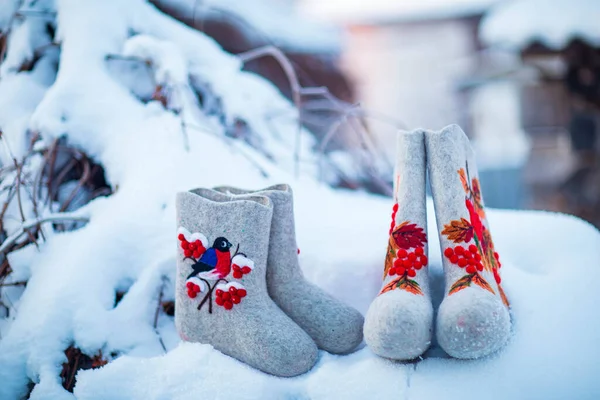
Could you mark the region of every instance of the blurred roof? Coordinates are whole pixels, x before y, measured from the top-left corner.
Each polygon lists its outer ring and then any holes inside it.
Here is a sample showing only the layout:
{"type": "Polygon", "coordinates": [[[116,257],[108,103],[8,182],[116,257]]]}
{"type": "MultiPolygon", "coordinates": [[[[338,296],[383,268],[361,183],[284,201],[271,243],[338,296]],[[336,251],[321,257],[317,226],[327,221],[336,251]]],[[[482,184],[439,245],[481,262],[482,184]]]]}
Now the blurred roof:
{"type": "Polygon", "coordinates": [[[513,49],[522,49],[535,42],[539,42],[549,48],[557,50],[563,48],[571,39],[580,38],[596,46],[600,46],[600,0],[520,0],[500,4],[495,7],[486,15],[481,24],[480,36],[483,42],[492,45],[513,49]]]}
{"type": "Polygon", "coordinates": [[[326,23],[302,16],[295,12],[294,8],[272,0],[157,0],[158,3],[168,4],[172,7],[176,7],[179,11],[200,20],[208,15],[217,12],[228,14],[251,27],[253,31],[261,34],[276,46],[286,49],[313,52],[339,52],[341,39],[341,33],[337,28],[326,23]]]}
{"type": "Polygon", "coordinates": [[[300,0],[301,7],[305,12],[318,17],[342,23],[357,24],[381,24],[399,22],[405,22],[465,17],[484,13],[487,9],[502,0],[371,0],[367,1],[361,0],[300,0]]]}

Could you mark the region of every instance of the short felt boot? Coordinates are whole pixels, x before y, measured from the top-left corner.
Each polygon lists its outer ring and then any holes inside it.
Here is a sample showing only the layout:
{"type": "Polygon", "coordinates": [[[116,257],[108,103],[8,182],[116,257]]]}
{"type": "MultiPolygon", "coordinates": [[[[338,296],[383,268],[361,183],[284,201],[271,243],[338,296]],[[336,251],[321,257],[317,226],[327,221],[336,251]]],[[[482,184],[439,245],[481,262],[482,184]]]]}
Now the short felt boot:
{"type": "Polygon", "coordinates": [[[440,240],[445,278],[445,296],[440,306],[437,319],[437,336],[439,344],[449,355],[457,358],[470,359],[482,357],[499,350],[508,340],[511,326],[508,301],[501,286],[499,256],[495,250],[485,213],[473,151],[467,137],[457,125],[451,125],[438,132],[426,132],[426,141],[429,172],[440,240]]]}
{"type": "Polygon", "coordinates": [[[366,343],[374,353],[382,357],[398,360],[411,360],[423,354],[431,344],[433,312],[429,289],[427,264],[426,201],[425,193],[426,177],[426,160],[423,130],[410,132],[399,132],[397,139],[397,148],[394,189],[394,202],[387,250],[385,259],[382,289],[371,305],[365,318],[364,333],[366,343]]]}
{"type": "Polygon", "coordinates": [[[319,348],[334,354],[345,354],[354,350],[362,341],[362,328],[364,320],[361,314],[353,308],[344,304],[304,278],[298,260],[298,249],[295,232],[293,202],[293,194],[289,185],[282,184],[255,191],[250,191],[229,187],[214,188],[235,198],[245,198],[245,196],[259,195],[269,197],[274,206],[273,219],[271,229],[267,271],[267,282],[269,295],[279,307],[310,335],[319,348]]]}
{"type": "Polygon", "coordinates": [[[273,209],[271,201],[266,197],[254,196],[232,201],[217,201],[192,192],[177,193],[177,264],[175,322],[180,336],[187,341],[209,344],[221,352],[269,374],[285,377],[290,377],[305,373],[314,366],[318,356],[318,351],[314,341],[275,304],[268,295],[266,283],[266,266],[273,209]]]}

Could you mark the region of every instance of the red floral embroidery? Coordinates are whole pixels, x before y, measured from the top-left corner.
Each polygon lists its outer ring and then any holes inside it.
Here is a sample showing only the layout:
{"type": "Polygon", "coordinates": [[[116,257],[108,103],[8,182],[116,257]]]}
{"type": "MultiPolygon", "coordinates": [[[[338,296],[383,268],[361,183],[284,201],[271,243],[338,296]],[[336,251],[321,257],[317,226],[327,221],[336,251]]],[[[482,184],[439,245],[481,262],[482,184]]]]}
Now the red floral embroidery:
{"type": "Polygon", "coordinates": [[[239,304],[244,296],[248,293],[241,283],[227,280],[230,273],[234,279],[241,279],[253,270],[255,264],[247,256],[239,251],[239,244],[232,257],[230,249],[233,245],[224,237],[217,237],[210,247],[208,240],[202,233],[191,233],[181,226],[178,231],[178,239],[184,254],[184,260],[192,259],[191,272],[187,277],[185,282],[188,298],[195,299],[201,293],[206,293],[198,305],[198,310],[208,303],[208,312],[212,314],[213,292],[216,294],[215,303],[230,311],[235,304],[239,304]]]}
{"type": "Polygon", "coordinates": [[[399,276],[390,282],[381,290],[380,295],[396,288],[402,289],[414,294],[423,294],[419,284],[414,280],[409,278],[414,278],[417,271],[428,265],[428,259],[424,252],[424,246],[427,242],[427,238],[423,228],[409,221],[405,221],[397,225],[395,223],[395,217],[399,207],[397,203],[393,205],[392,218],[392,225],[389,232],[388,248],[384,265],[384,279],[388,276],[399,276]]]}
{"type": "Polygon", "coordinates": [[[464,268],[467,274],[454,283],[449,292],[450,295],[470,286],[473,283],[490,292],[496,294],[492,288],[483,277],[479,274],[484,268],[481,262],[481,256],[476,245],[471,244],[467,249],[461,246],[445,248],[444,255],[451,263],[456,265],[460,268],[464,268]]]}
{"type": "Polygon", "coordinates": [[[391,235],[394,241],[399,248],[408,250],[412,248],[421,247],[427,242],[426,235],[424,232],[423,228],[419,227],[415,224],[410,224],[408,220],[395,227],[391,235]]]}
{"type": "Polygon", "coordinates": [[[391,235],[394,229],[395,225],[395,218],[399,207],[398,203],[395,203],[393,207],[392,215],[392,219],[390,228],[389,233],[391,235]]]}
{"type": "Polygon", "coordinates": [[[453,242],[459,244],[453,248],[449,247],[444,250],[444,256],[453,264],[465,269],[466,274],[458,280],[451,286],[449,294],[453,294],[474,284],[495,294],[493,289],[480,273],[485,270],[492,273],[497,284],[499,293],[505,305],[509,306],[508,301],[500,285],[501,281],[499,270],[501,266],[498,254],[495,250],[490,231],[485,227],[485,212],[481,196],[480,184],[477,178],[468,179],[468,164],[466,169],[462,168],[457,171],[463,188],[465,192],[465,205],[469,216],[468,220],[462,217],[458,220],[454,220],[445,225],[441,233],[453,242]],[[462,247],[460,243],[465,243],[468,247],[462,247]]]}
{"type": "Polygon", "coordinates": [[[220,306],[223,306],[225,309],[230,310],[233,308],[234,304],[238,304],[242,301],[240,300],[245,297],[247,293],[245,289],[241,285],[236,282],[232,282],[227,284],[220,284],[216,286],[216,290],[215,292],[216,296],[215,303],[220,306]]]}
{"type": "Polygon", "coordinates": [[[424,255],[424,247],[417,247],[414,251],[410,252],[402,248],[397,251],[396,255],[397,257],[388,272],[390,276],[407,274],[410,277],[416,277],[416,270],[419,270],[428,264],[428,260],[426,255],[424,255]]]}

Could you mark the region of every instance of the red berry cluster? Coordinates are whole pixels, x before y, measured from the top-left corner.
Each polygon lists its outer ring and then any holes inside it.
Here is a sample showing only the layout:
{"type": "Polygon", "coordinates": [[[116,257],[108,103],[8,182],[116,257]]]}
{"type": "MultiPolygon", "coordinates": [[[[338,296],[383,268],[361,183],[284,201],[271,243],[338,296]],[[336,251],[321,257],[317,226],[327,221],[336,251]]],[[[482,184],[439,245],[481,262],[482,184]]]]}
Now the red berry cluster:
{"type": "Polygon", "coordinates": [[[395,218],[399,207],[398,203],[395,203],[393,207],[392,218],[391,224],[389,232],[390,236],[391,235],[395,226],[395,218]]]}
{"type": "Polygon", "coordinates": [[[477,271],[483,271],[484,267],[481,261],[482,260],[476,245],[472,244],[466,249],[460,245],[453,248],[445,248],[444,254],[452,264],[456,264],[461,268],[466,268],[466,273],[473,274],[477,271]]]}
{"type": "Polygon", "coordinates": [[[184,252],[185,257],[193,257],[197,259],[207,250],[199,239],[191,243],[187,241],[184,235],[181,233],[177,236],[181,243],[180,245],[184,252]]]}
{"type": "Polygon", "coordinates": [[[195,298],[197,295],[197,294],[201,292],[201,290],[200,286],[190,281],[188,281],[186,285],[187,291],[188,296],[191,298],[195,298]]]}
{"type": "Polygon", "coordinates": [[[404,249],[399,249],[397,252],[397,258],[394,262],[393,267],[389,271],[389,276],[397,275],[401,276],[406,274],[410,277],[416,277],[416,271],[428,265],[428,259],[424,252],[424,247],[417,247],[414,251],[410,252],[404,249]]]}
{"type": "Polygon", "coordinates": [[[215,301],[217,305],[221,306],[228,310],[232,309],[234,304],[238,304],[242,301],[240,300],[247,295],[247,291],[242,288],[238,288],[231,286],[228,290],[219,289],[215,289],[216,297],[215,301]]]}
{"type": "Polygon", "coordinates": [[[499,254],[496,252],[494,252],[494,257],[496,260],[498,267],[499,268],[501,267],[501,263],[499,258],[499,254]]]}
{"type": "Polygon", "coordinates": [[[235,279],[240,279],[245,275],[250,273],[252,269],[248,266],[245,266],[241,267],[237,264],[233,264],[232,266],[233,272],[232,274],[235,279]]]}
{"type": "Polygon", "coordinates": [[[496,260],[498,268],[496,269],[495,267],[493,270],[494,277],[498,285],[499,284],[501,283],[501,278],[499,274],[498,269],[501,268],[501,263],[499,259],[499,254],[496,252],[494,252],[494,256],[496,260]]]}

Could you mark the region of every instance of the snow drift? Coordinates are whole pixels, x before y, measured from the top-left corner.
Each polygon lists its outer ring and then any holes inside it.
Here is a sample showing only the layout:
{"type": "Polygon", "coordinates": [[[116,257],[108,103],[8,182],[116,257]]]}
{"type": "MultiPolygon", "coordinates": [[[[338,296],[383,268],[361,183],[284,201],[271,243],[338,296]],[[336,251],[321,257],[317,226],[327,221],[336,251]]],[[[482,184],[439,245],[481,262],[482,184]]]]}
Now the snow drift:
{"type": "MultiPolygon", "coordinates": [[[[232,185],[255,189],[279,182],[290,182],[294,188],[301,265],[308,279],[364,313],[379,289],[391,199],[331,188],[317,182],[312,137],[296,125],[293,108],[266,80],[242,71],[239,59],[223,52],[211,39],[165,16],[141,0],[59,0],[55,3],[31,1],[36,10],[48,11],[51,18],[24,18],[11,36],[0,83],[0,119],[5,139],[16,158],[22,157],[34,132],[42,147],[61,136],[102,165],[113,195],[97,198],[70,215],[90,222],[77,230],[57,232],[50,223],[43,224],[45,240],[10,253],[11,281],[27,280],[27,287],[1,287],[3,298],[11,298],[10,312],[0,318],[0,398],[64,399],[335,398],[403,397],[408,398],[593,398],[600,395],[600,383],[597,379],[600,345],[595,307],[600,298],[596,283],[600,278],[600,234],[589,225],[572,217],[545,213],[488,211],[496,246],[503,259],[503,277],[513,306],[514,336],[506,349],[489,359],[467,362],[448,359],[435,345],[420,363],[402,364],[380,359],[364,348],[349,356],[333,356],[322,352],[318,365],[306,375],[288,380],[265,375],[217,352],[208,345],[180,343],[171,318],[158,303],[173,298],[175,275],[175,192],[201,186],[232,185]],[[90,356],[100,354],[109,362],[104,367],[78,372],[73,394],[62,388],[61,372],[66,350],[71,344],[90,356]],[[225,138],[225,128],[238,117],[246,121],[262,145],[225,138]],[[146,63],[116,67],[106,57],[113,55],[150,61],[151,89],[140,83],[146,63]],[[41,55],[30,72],[18,70],[38,46],[58,42],[41,55]],[[193,95],[200,86],[219,99],[219,113],[193,95]],[[301,175],[294,177],[294,147],[300,137],[301,175]],[[47,27],[56,12],[56,38],[49,37],[47,27]],[[287,117],[272,122],[265,113],[281,110],[287,117]],[[166,91],[158,97],[151,91],[158,86],[166,91]]],[[[441,261],[435,235],[431,235],[431,276],[438,303],[441,297],[441,261]]],[[[11,207],[12,223],[3,227],[11,234],[22,228],[16,207],[11,207]]],[[[429,203],[429,231],[434,233],[433,210],[429,203]]],[[[37,211],[44,216],[52,215],[52,206],[37,211]]],[[[33,209],[25,209],[27,219],[34,218],[33,209]]],[[[5,156],[2,165],[9,165],[11,157],[5,156]]]]}

